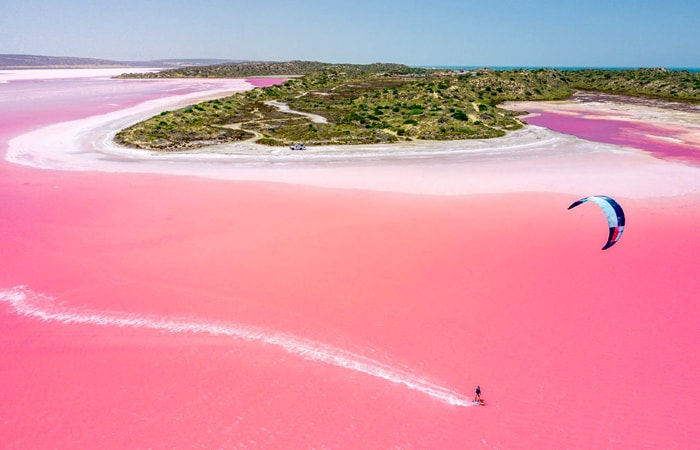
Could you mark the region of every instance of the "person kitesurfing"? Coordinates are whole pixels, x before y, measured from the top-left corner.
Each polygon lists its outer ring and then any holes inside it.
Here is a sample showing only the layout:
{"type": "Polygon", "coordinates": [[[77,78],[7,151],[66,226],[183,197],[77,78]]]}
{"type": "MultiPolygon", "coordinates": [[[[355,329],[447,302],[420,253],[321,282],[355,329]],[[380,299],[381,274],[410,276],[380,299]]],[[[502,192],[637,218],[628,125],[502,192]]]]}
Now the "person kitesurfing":
{"type": "Polygon", "coordinates": [[[479,385],[477,385],[475,391],[475,395],[474,402],[480,402],[481,400],[481,389],[479,385]]]}

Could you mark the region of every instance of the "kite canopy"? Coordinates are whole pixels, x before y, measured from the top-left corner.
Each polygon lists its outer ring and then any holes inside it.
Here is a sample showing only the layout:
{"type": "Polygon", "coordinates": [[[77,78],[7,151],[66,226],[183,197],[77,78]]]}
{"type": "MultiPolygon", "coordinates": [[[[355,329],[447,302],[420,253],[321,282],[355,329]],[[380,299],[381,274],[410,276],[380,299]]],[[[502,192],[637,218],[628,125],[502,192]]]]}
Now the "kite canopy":
{"type": "Polygon", "coordinates": [[[603,211],[607,220],[609,228],[609,235],[608,240],[602,250],[608,249],[620,239],[624,230],[625,222],[625,217],[624,212],[620,205],[613,199],[609,197],[601,195],[595,195],[597,196],[585,197],[571,204],[567,209],[571,209],[583,203],[590,201],[598,205],[603,211]]]}

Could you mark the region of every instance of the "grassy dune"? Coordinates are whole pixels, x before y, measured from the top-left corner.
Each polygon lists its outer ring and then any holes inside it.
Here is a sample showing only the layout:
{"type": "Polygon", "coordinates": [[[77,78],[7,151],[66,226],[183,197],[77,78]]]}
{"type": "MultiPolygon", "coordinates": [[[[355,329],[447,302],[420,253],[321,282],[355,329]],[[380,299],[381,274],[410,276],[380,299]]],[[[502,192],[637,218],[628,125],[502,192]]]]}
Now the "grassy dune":
{"type": "Polygon", "coordinates": [[[293,61],[286,63],[235,64],[179,69],[144,75],[148,77],[283,75],[301,74],[282,84],[250,91],[172,111],[168,111],[121,131],[116,137],[117,142],[128,147],[164,151],[183,151],[217,143],[249,141],[275,146],[284,146],[303,141],[306,145],[385,143],[420,139],[429,140],[452,140],[496,137],[523,126],[515,113],[497,107],[499,103],[509,100],[546,100],[567,98],[577,89],[583,89],[695,101],[700,101],[700,75],[686,72],[675,72],[662,69],[643,69],[627,71],[593,70],[563,71],[548,69],[499,71],[484,69],[457,73],[445,71],[417,69],[395,64],[345,65],[293,61]],[[308,117],[279,111],[270,101],[286,103],[291,109],[323,116],[328,123],[315,123],[308,117]]]}

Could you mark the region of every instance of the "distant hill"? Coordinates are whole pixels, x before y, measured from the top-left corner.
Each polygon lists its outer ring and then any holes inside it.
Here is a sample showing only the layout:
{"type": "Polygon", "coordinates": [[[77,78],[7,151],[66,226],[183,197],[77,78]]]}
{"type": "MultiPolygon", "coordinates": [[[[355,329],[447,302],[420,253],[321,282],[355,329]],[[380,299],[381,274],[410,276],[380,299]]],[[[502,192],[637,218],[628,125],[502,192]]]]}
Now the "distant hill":
{"type": "Polygon", "coordinates": [[[146,74],[138,73],[121,75],[120,78],[184,78],[198,77],[213,78],[237,78],[253,76],[301,76],[327,69],[331,69],[348,74],[359,74],[388,72],[398,74],[425,73],[427,69],[412,68],[402,64],[387,63],[359,64],[336,64],[313,61],[303,61],[295,60],[282,62],[270,61],[245,61],[233,63],[191,66],[171,69],[146,74]]]}
{"type": "Polygon", "coordinates": [[[119,67],[149,67],[172,68],[221,64],[240,62],[240,60],[208,59],[165,59],[146,61],[122,61],[77,57],[31,55],[13,54],[0,54],[0,69],[38,69],[45,68],[49,69],[66,68],[96,68],[119,67]]]}
{"type": "Polygon", "coordinates": [[[237,63],[245,62],[242,60],[214,59],[192,58],[188,59],[165,59],[153,60],[139,63],[139,64],[167,68],[174,68],[196,66],[204,66],[237,63]]]}

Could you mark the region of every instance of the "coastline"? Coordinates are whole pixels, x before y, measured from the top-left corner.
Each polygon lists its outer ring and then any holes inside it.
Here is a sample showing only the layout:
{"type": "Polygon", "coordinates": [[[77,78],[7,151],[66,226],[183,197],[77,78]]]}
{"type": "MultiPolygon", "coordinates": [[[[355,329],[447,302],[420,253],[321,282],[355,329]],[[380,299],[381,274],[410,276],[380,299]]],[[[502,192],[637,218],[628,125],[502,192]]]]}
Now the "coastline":
{"type": "Polygon", "coordinates": [[[0,69],[0,82],[38,80],[46,80],[70,78],[89,78],[102,77],[111,78],[130,71],[136,73],[156,72],[163,69],[154,67],[150,68],[107,67],[77,69],[73,68],[52,68],[4,69],[0,69]]]}
{"type": "Polygon", "coordinates": [[[641,120],[655,122],[688,125],[700,127],[700,105],[664,101],[652,99],[641,99],[636,97],[599,93],[595,95],[575,95],[568,99],[545,101],[530,101],[522,102],[518,101],[504,102],[500,107],[514,111],[545,110],[562,114],[570,114],[585,112],[592,118],[612,118],[625,121],[641,120]]]}
{"type": "MultiPolygon", "coordinates": [[[[662,197],[700,193],[700,169],[655,158],[643,150],[587,141],[530,124],[501,138],[458,141],[416,141],[404,143],[345,146],[315,146],[299,151],[250,143],[221,144],[187,152],[167,153],[128,149],[114,144],[113,137],[120,129],[165,110],[220,95],[227,90],[246,89],[246,81],[238,80],[226,88],[145,102],[129,108],[102,115],[56,124],[15,137],[9,143],[6,159],[13,163],[42,169],[63,170],[173,174],[217,179],[263,181],[334,188],[388,191],[428,195],[460,195],[517,192],[555,192],[575,194],[594,191],[629,197],[662,197]],[[678,183],[646,183],[639,178],[639,170],[643,170],[647,177],[660,180],[671,177],[678,183]]],[[[608,115],[629,120],[654,120],[685,125],[700,123],[700,114],[665,110],[636,105],[600,105],[591,106],[608,115]]],[[[565,114],[572,108],[590,107],[569,101],[507,104],[510,108],[545,107],[565,114]]]]}

